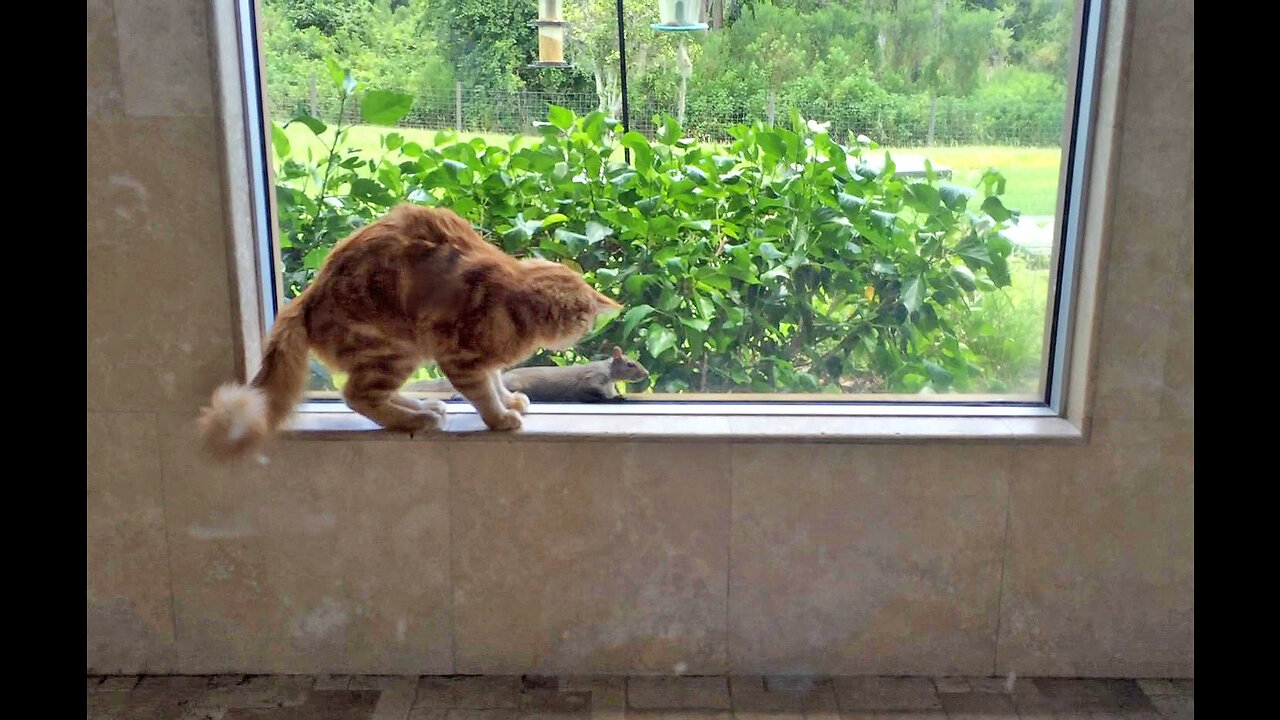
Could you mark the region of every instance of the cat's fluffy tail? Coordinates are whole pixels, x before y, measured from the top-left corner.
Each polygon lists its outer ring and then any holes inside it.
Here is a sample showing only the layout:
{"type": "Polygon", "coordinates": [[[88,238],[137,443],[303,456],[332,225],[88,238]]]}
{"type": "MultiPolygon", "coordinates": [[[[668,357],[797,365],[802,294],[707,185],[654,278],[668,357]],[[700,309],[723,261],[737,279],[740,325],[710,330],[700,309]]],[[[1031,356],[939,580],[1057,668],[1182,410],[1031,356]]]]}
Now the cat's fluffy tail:
{"type": "Polygon", "coordinates": [[[230,382],[218,388],[213,394],[210,406],[203,409],[198,422],[198,429],[207,450],[216,457],[227,459],[240,457],[259,447],[289,415],[305,387],[309,346],[300,298],[282,310],[277,317],[267,341],[261,368],[248,386],[230,382]]]}

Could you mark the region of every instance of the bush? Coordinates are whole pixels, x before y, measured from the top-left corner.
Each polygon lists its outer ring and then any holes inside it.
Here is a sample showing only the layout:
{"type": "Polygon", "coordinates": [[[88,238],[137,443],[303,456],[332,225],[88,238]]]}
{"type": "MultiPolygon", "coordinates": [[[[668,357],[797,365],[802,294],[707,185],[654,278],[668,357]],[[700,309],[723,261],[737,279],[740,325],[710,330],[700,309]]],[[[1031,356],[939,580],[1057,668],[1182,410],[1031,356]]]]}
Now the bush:
{"type": "MultiPolygon", "coordinates": [[[[708,146],[689,139],[672,117],[656,117],[653,141],[634,131],[621,135],[618,122],[596,111],[583,117],[553,105],[533,147],[494,145],[440,131],[431,148],[407,141],[396,132],[384,134],[378,158],[340,151],[341,127],[326,158],[310,163],[291,156],[283,132],[276,132],[282,253],[290,296],[304,288],[334,243],[402,200],[451,207],[511,255],[549,258],[580,269],[587,281],[624,304],[625,310],[578,345],[584,354],[596,354],[616,344],[633,351],[650,370],[657,391],[854,392],[986,391],[990,367],[957,327],[990,291],[1010,284],[1010,243],[997,233],[1013,215],[1000,201],[1005,181],[994,169],[981,178],[982,192],[938,182],[896,178],[891,157],[879,174],[862,162],[872,147],[838,145],[824,128],[793,113],[789,128],[735,125],[728,146],[708,146]],[[630,165],[613,158],[619,144],[631,151],[630,165]]],[[[366,122],[393,123],[409,111],[412,97],[367,91],[360,100],[366,122]]],[[[349,75],[335,75],[348,105],[357,86],[349,75]]],[[[325,124],[306,117],[295,119],[321,134],[325,124]]],[[[568,362],[571,353],[540,360],[568,362]]]]}

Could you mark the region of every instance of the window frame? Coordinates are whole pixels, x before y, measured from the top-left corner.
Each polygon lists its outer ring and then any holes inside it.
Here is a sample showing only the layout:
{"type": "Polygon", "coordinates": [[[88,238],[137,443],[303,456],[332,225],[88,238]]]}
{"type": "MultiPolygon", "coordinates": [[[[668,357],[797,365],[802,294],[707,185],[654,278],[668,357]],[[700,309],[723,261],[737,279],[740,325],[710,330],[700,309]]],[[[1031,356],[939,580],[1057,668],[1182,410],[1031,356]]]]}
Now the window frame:
{"type": "MultiPolygon", "coordinates": [[[[1097,334],[1098,279],[1109,221],[1115,143],[1119,140],[1114,118],[1122,84],[1128,1],[1082,0],[1076,4],[1070,51],[1074,67],[1067,89],[1075,110],[1066,114],[1054,230],[1057,238],[1051,257],[1050,287],[1039,398],[993,400],[971,395],[907,396],[865,395],[797,398],[786,393],[755,398],[638,400],[620,405],[538,403],[531,407],[523,431],[507,437],[628,438],[726,437],[732,439],[798,438],[815,440],[938,439],[1032,439],[1082,441],[1087,435],[1090,379],[1097,334]]],[[[260,0],[211,4],[227,218],[240,377],[247,380],[260,362],[263,341],[283,298],[273,167],[271,163],[262,36],[259,31],[260,0]]],[[[313,437],[384,431],[337,401],[307,398],[284,431],[313,437]]],[[[465,435],[485,429],[468,402],[449,403],[450,421],[445,433],[465,435]]]]}

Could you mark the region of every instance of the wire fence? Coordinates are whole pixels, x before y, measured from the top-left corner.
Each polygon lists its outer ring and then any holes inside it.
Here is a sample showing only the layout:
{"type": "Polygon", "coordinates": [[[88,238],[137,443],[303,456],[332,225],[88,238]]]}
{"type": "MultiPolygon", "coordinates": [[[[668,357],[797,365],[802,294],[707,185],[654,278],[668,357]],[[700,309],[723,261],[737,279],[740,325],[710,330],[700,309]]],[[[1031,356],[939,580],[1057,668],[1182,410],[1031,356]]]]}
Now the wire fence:
{"type": "MultiPolygon", "coordinates": [[[[760,122],[788,126],[793,108],[805,119],[828,123],[833,138],[848,145],[862,134],[883,145],[905,147],[948,145],[1059,146],[1063,130],[1063,108],[987,106],[957,98],[940,98],[935,104],[921,98],[895,103],[866,104],[821,100],[793,101],[770,93],[767,97],[730,101],[689,95],[683,126],[685,135],[712,142],[729,142],[731,126],[760,122]]],[[[452,91],[418,94],[411,109],[397,126],[424,129],[449,129],[467,133],[535,134],[535,122],[546,120],[548,104],[560,105],[583,115],[602,108],[597,94],[589,92],[500,91],[457,87],[452,91]]],[[[657,128],[654,118],[661,115],[677,116],[676,101],[648,95],[629,98],[629,128],[652,138],[657,128]]],[[[329,122],[338,119],[337,101],[319,101],[314,95],[309,98],[269,98],[273,117],[283,120],[302,112],[329,122]]],[[[361,122],[357,101],[344,109],[342,122],[361,122]]],[[[611,115],[620,116],[616,109],[605,108],[611,115]]]]}

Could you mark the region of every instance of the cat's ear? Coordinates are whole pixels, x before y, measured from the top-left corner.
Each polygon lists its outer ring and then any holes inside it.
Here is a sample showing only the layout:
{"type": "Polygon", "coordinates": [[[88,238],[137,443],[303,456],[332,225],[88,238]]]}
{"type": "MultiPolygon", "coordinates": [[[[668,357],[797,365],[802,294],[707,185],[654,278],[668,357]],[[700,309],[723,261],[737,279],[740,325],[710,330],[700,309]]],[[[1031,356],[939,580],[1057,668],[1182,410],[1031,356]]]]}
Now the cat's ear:
{"type": "Polygon", "coordinates": [[[612,355],[613,360],[618,361],[622,360],[623,354],[621,348],[617,346],[613,346],[612,355]]]}

